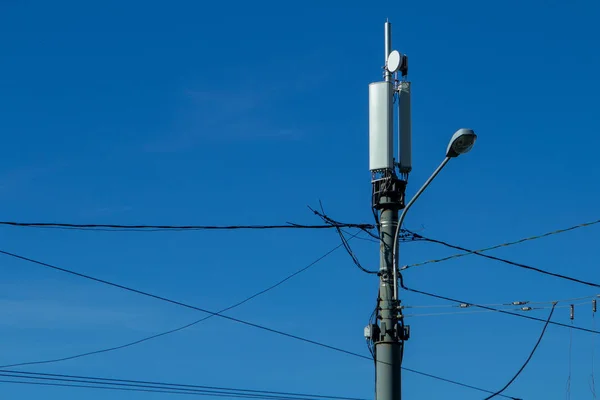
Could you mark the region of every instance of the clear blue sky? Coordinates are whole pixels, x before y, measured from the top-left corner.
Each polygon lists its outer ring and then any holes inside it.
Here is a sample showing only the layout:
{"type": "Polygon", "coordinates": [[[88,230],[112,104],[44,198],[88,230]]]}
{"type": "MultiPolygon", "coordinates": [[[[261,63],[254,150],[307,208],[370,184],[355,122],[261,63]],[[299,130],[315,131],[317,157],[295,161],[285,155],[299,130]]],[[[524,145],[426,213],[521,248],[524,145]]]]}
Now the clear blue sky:
{"type": "MultiPolygon", "coordinates": [[[[600,144],[598,49],[600,5],[593,1],[513,1],[497,3],[482,1],[371,3],[354,1],[296,2],[105,1],[101,2],[0,1],[0,219],[83,223],[224,224],[319,223],[305,208],[321,199],[331,218],[371,223],[368,160],[367,85],[381,78],[384,20],[394,23],[394,48],[410,55],[410,78],[413,83],[414,168],[408,191],[412,195],[441,160],[448,138],[459,127],[471,127],[480,134],[475,150],[447,167],[411,212],[406,227],[464,246],[479,248],[599,218],[597,157],[600,144]]],[[[214,310],[230,305],[299,269],[340,243],[334,231],[135,233],[88,232],[0,228],[1,248],[214,310]]],[[[373,363],[215,318],[194,328],[121,351],[23,370],[373,397],[373,363]]],[[[117,345],[198,319],[197,313],[1,257],[0,364],[63,356],[117,345]]],[[[345,253],[338,251],[310,270],[269,293],[232,311],[230,315],[366,354],[362,334],[375,300],[377,280],[355,268],[345,253]]],[[[406,347],[405,366],[494,390],[502,387],[521,365],[539,335],[542,324],[495,313],[410,318],[412,337],[406,347]]],[[[525,299],[543,301],[596,294],[595,290],[471,256],[406,272],[408,286],[483,304],[525,299]]],[[[494,252],[494,254],[600,283],[597,256],[598,226],[494,252]]],[[[564,399],[568,368],[569,329],[551,326],[533,361],[506,393],[528,399],[564,399]]],[[[168,396],[0,385],[0,397],[26,399],[162,399],[168,396]]],[[[403,380],[405,399],[481,399],[480,393],[406,373],[403,380]]],[[[573,333],[572,398],[589,399],[592,335],[573,333]]],[[[433,244],[413,243],[402,246],[402,265],[452,253],[433,244]]],[[[377,266],[378,245],[356,240],[353,247],[366,267],[377,266]]],[[[591,307],[578,306],[575,324],[591,328],[591,307]]],[[[444,304],[421,296],[403,294],[405,305],[444,304]]],[[[558,309],[554,320],[568,322],[568,309],[558,309]]],[[[545,319],[547,309],[531,314],[545,319]]]]}

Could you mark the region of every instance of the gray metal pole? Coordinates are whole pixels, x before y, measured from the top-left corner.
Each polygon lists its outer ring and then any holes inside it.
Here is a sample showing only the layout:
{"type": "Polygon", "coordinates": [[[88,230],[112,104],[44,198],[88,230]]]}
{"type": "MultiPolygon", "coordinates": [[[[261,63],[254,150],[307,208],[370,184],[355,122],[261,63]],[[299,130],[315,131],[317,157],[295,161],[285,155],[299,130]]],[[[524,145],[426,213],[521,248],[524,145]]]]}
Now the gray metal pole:
{"type": "MultiPolygon", "coordinates": [[[[399,325],[399,304],[395,296],[394,267],[397,263],[392,259],[397,255],[393,248],[396,244],[394,239],[397,229],[399,211],[404,205],[404,194],[406,182],[398,179],[396,175],[394,166],[390,165],[383,171],[377,171],[383,174],[382,178],[372,181],[373,187],[373,207],[379,211],[380,229],[380,255],[378,309],[378,325],[370,335],[375,347],[376,391],[376,400],[401,400],[401,364],[403,342],[406,338],[402,322],[399,325]]],[[[385,66],[387,63],[387,58],[392,50],[391,23],[386,22],[384,28],[384,36],[385,66]]],[[[393,78],[392,73],[385,68],[384,77],[385,81],[392,82],[393,78]]],[[[388,124],[388,137],[393,138],[393,124],[388,124]]],[[[385,106],[392,110],[393,99],[390,95],[385,106]]]]}
{"type": "Polygon", "coordinates": [[[389,207],[383,208],[380,215],[381,246],[380,255],[380,282],[379,286],[380,310],[380,331],[379,336],[375,342],[376,368],[376,400],[401,400],[401,344],[399,337],[403,332],[398,332],[398,303],[394,298],[395,283],[393,281],[393,256],[394,237],[398,220],[398,211],[400,204],[388,203],[389,207]]]}
{"type": "MultiPolygon", "coordinates": [[[[392,43],[391,26],[391,22],[387,21],[384,26],[384,51],[385,55],[384,62],[384,66],[386,66],[388,57],[392,50],[392,43]]],[[[385,81],[391,82],[392,78],[392,74],[384,67],[384,73],[385,81]]]]}

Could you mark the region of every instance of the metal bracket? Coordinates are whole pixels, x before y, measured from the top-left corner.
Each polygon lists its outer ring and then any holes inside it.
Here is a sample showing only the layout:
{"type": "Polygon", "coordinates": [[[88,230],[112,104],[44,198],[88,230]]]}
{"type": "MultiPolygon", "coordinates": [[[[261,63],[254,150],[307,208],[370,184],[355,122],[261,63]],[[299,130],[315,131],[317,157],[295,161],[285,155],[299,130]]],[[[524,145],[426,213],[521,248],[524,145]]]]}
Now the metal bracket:
{"type": "Polygon", "coordinates": [[[376,180],[372,181],[372,204],[375,209],[380,209],[386,207],[395,206],[402,210],[405,206],[405,191],[407,183],[405,180],[400,179],[394,175],[389,175],[376,180]]]}
{"type": "Polygon", "coordinates": [[[404,328],[399,330],[399,338],[401,341],[405,341],[409,339],[410,337],[410,327],[411,326],[407,325],[403,327],[400,326],[400,328],[404,328]]]}

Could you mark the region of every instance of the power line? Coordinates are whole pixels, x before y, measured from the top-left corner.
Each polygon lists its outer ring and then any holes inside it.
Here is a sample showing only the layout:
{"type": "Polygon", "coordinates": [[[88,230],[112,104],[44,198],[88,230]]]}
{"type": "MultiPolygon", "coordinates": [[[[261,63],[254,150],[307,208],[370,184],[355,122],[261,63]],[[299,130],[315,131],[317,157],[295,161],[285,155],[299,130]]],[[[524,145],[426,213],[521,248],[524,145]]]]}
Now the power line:
{"type": "Polygon", "coordinates": [[[520,244],[525,242],[539,239],[554,235],[560,234],[585,227],[588,227],[600,223],[600,220],[597,220],[576,225],[566,228],[560,229],[542,234],[529,237],[510,242],[503,243],[498,245],[480,249],[472,252],[457,254],[442,258],[434,259],[405,266],[400,269],[405,269],[420,266],[432,263],[437,263],[474,254],[481,253],[500,248],[520,244]]]}
{"type": "MultiPolygon", "coordinates": [[[[24,372],[8,370],[0,370],[0,376],[18,377],[32,379],[41,379],[68,382],[91,383],[100,383],[106,385],[126,385],[140,387],[145,387],[155,389],[182,390],[221,391],[233,392],[234,393],[252,395],[265,395],[300,396],[323,399],[340,400],[364,400],[355,398],[346,397],[308,394],[245,389],[225,388],[210,386],[195,385],[133,380],[104,378],[59,374],[54,374],[30,372],[24,372]],[[17,375],[7,375],[9,374],[19,374],[17,375]]],[[[402,368],[406,371],[467,388],[488,393],[494,392],[487,390],[463,383],[414,370],[409,368],[402,368]]],[[[501,396],[503,397],[515,400],[520,399],[508,396],[501,396]]]]}
{"type": "Polygon", "coordinates": [[[144,296],[176,305],[186,308],[191,309],[215,316],[231,321],[294,339],[347,354],[369,359],[371,358],[349,351],[345,350],[329,345],[288,333],[240,319],[224,315],[185,303],[119,284],[80,273],[67,269],[19,255],[2,250],[0,250],[0,254],[6,255],[32,263],[36,264],[62,272],[107,285],[144,296]]]}
{"type": "MultiPolygon", "coordinates": [[[[521,311],[526,312],[545,309],[549,309],[553,303],[559,303],[581,301],[573,304],[576,305],[583,305],[589,303],[580,300],[587,300],[599,298],[600,295],[594,295],[592,296],[585,296],[574,298],[558,299],[550,301],[520,301],[486,304],[482,304],[483,306],[494,307],[502,307],[506,308],[510,311],[521,311]],[[547,306],[549,303],[550,307],[547,306]]],[[[404,314],[405,317],[422,316],[447,315],[453,315],[473,313],[494,312],[490,310],[468,311],[472,305],[465,303],[459,304],[427,305],[421,305],[403,306],[402,309],[412,309],[453,308],[457,308],[464,311],[457,311],[430,313],[404,314]]],[[[562,306],[557,306],[556,308],[570,307],[567,305],[562,306]]]]}
{"type": "Polygon", "coordinates": [[[313,213],[321,218],[325,223],[335,227],[337,232],[346,251],[351,258],[354,264],[363,272],[370,274],[378,274],[379,271],[375,271],[364,268],[351,248],[340,227],[337,226],[337,222],[326,216],[324,212],[322,202],[321,204],[321,208],[323,211],[323,213],[319,213],[319,212],[309,207],[309,208],[313,213]]]}
{"type": "MultiPolygon", "coordinates": [[[[310,207],[309,208],[313,213],[321,218],[326,224],[330,224],[335,227],[338,234],[346,251],[351,258],[353,262],[361,271],[365,273],[374,275],[379,274],[379,270],[369,270],[362,266],[362,265],[348,243],[341,228],[339,227],[340,223],[332,219],[326,215],[323,209],[322,202],[321,204],[322,212],[318,212],[310,207]]],[[[370,232],[365,230],[368,234],[377,239],[376,242],[384,244],[383,243],[380,238],[370,232]]],[[[409,241],[406,234],[407,232],[406,230],[402,230],[403,238],[402,236],[403,241],[409,241]]],[[[410,233],[411,236],[410,241],[418,240],[414,234],[410,233]]]]}
{"type": "MultiPolygon", "coordinates": [[[[198,307],[177,301],[136,289],[80,273],[26,257],[2,250],[0,250],[0,254],[2,254],[72,275],[138,294],[190,309],[199,311],[228,320],[276,334],[293,339],[356,357],[372,361],[372,357],[364,355],[309,339],[296,335],[288,333],[240,319],[224,315],[198,307]]],[[[437,376],[415,370],[402,367],[404,370],[435,379],[465,387],[476,388],[461,383],[437,376]]],[[[490,393],[493,392],[479,388],[477,390],[490,393]]],[[[512,397],[504,396],[513,399],[512,397]]]]}
{"type": "Polygon", "coordinates": [[[551,319],[555,309],[556,303],[554,303],[552,308],[540,335],[536,343],[525,362],[509,382],[501,389],[497,392],[486,398],[483,400],[489,400],[504,392],[516,379],[526,367],[532,358],[536,351],[543,338],[551,319]]]}
{"type": "MultiPolygon", "coordinates": [[[[356,236],[356,239],[373,243],[378,243],[381,241],[376,240],[371,238],[365,237],[356,236]]],[[[342,229],[342,233],[343,232],[346,234],[351,234],[347,231],[342,229]]]]}
{"type": "MultiPolygon", "coordinates": [[[[97,354],[109,352],[126,348],[157,338],[164,336],[183,330],[212,318],[212,314],[182,326],[121,345],[78,354],[70,356],[52,359],[36,361],[16,363],[7,365],[0,366],[0,368],[8,368],[20,366],[44,364],[65,361],[97,354]]],[[[343,244],[339,244],[309,264],[284,278],[276,283],[230,306],[219,311],[217,314],[220,314],[238,307],[253,299],[270,291],[296,276],[312,267],[340,248],[343,244]]],[[[348,240],[355,239],[360,232],[352,235],[348,240]]]]}
{"type": "MultiPolygon", "coordinates": [[[[39,379],[60,382],[64,381],[69,382],[79,382],[83,384],[54,383],[40,382],[35,382],[24,380],[17,381],[11,380],[0,380],[0,382],[6,383],[25,384],[49,386],[69,387],[95,389],[99,389],[153,393],[175,394],[216,397],[256,399],[273,400],[311,400],[311,398],[301,397],[274,396],[242,394],[234,392],[206,391],[183,389],[169,389],[145,385],[111,384],[102,384],[93,381],[91,382],[76,380],[44,378],[29,378],[32,379],[39,379]]],[[[18,375],[4,374],[0,374],[0,377],[19,377],[18,375]]]]}
{"type": "Polygon", "coordinates": [[[587,281],[561,274],[555,273],[520,263],[482,253],[478,251],[467,249],[463,247],[454,245],[443,241],[427,238],[416,234],[414,235],[422,240],[443,245],[447,247],[467,252],[482,257],[518,267],[561,279],[593,287],[600,288],[600,285],[593,282],[587,281]]]}
{"type": "MultiPolygon", "coordinates": [[[[478,391],[488,393],[495,393],[492,391],[488,390],[456,381],[448,379],[438,377],[434,375],[429,374],[416,371],[405,367],[401,367],[401,369],[410,372],[416,373],[420,375],[428,377],[462,387],[467,388],[478,391]]],[[[522,400],[522,399],[510,396],[504,395],[499,396],[509,399],[516,400],[522,400]]]]}
{"type": "MultiPolygon", "coordinates": [[[[522,318],[540,322],[547,322],[543,319],[539,318],[528,315],[516,313],[504,310],[465,301],[435,294],[426,292],[419,290],[406,287],[402,282],[401,284],[402,288],[407,291],[439,299],[457,303],[462,304],[460,303],[468,304],[471,306],[483,309],[497,312],[503,314],[515,316],[522,318]]],[[[586,328],[568,325],[563,323],[550,321],[550,325],[554,325],[569,328],[589,333],[600,334],[600,331],[595,330],[586,328]]]]}
{"type": "Polygon", "coordinates": [[[34,372],[25,372],[9,370],[0,370],[0,376],[50,381],[73,382],[77,383],[96,384],[131,387],[175,390],[211,394],[229,394],[240,395],[246,397],[256,397],[269,399],[274,397],[279,398],[295,399],[300,398],[315,398],[333,400],[362,400],[364,399],[353,397],[334,396],[319,394],[312,394],[251,389],[199,385],[135,380],[109,378],[60,374],[54,374],[34,372]]]}
{"type": "MultiPolygon", "coordinates": [[[[592,336],[591,345],[592,343],[591,355],[592,363],[590,379],[589,385],[593,398],[595,399],[597,398],[596,394],[595,383],[595,344],[596,338],[592,336]]],[[[595,329],[596,327],[596,321],[595,316],[597,309],[597,301],[595,298],[592,302],[592,328],[595,329]]]]}
{"type": "MultiPolygon", "coordinates": [[[[487,313],[498,312],[495,310],[473,310],[469,311],[458,311],[450,312],[428,313],[406,314],[402,315],[406,318],[423,317],[437,316],[460,315],[466,314],[487,313]]],[[[555,306],[532,307],[512,308],[502,309],[506,311],[521,312],[529,312],[534,311],[545,310],[553,308],[569,308],[571,305],[564,305],[553,307],[555,306]]],[[[582,305],[588,303],[577,303],[576,305],[582,305]]]]}
{"type": "Polygon", "coordinates": [[[175,231],[198,230],[244,230],[248,229],[255,230],[280,229],[324,229],[347,228],[356,228],[366,230],[374,229],[374,225],[370,224],[358,224],[350,223],[315,225],[311,225],[297,224],[288,222],[284,225],[180,225],[131,225],[109,224],[80,224],[62,223],[28,222],[0,221],[0,225],[18,227],[43,228],[69,229],[82,230],[122,230],[145,231],[175,231]]]}
{"type": "MultiPolygon", "coordinates": [[[[76,388],[80,388],[104,390],[135,392],[152,393],[173,394],[188,395],[218,397],[244,397],[246,396],[241,396],[222,394],[206,394],[172,390],[163,390],[119,387],[96,385],[89,385],[87,384],[83,385],[60,383],[37,382],[0,379],[0,383],[15,384],[38,386],[53,387],[76,388]]],[[[288,400],[288,398],[269,398],[269,400],[288,400]]],[[[259,397],[251,397],[254,398],[261,398],[259,397]]],[[[6,376],[1,374],[0,374],[0,376],[6,376]]]]}

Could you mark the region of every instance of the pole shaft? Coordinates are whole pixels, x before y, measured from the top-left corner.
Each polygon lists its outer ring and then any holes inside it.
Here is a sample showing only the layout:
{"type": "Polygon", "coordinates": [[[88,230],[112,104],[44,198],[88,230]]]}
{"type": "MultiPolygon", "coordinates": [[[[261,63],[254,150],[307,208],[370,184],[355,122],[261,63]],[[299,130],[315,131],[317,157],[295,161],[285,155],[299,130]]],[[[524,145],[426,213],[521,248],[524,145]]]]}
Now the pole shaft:
{"type": "Polygon", "coordinates": [[[391,203],[390,207],[382,209],[380,219],[381,244],[380,249],[380,282],[379,286],[380,306],[380,335],[375,344],[376,358],[376,400],[401,400],[401,344],[399,340],[397,303],[394,298],[393,265],[393,258],[396,252],[392,251],[394,244],[394,237],[398,220],[398,204],[391,203]]]}

